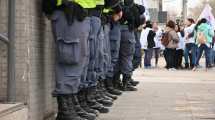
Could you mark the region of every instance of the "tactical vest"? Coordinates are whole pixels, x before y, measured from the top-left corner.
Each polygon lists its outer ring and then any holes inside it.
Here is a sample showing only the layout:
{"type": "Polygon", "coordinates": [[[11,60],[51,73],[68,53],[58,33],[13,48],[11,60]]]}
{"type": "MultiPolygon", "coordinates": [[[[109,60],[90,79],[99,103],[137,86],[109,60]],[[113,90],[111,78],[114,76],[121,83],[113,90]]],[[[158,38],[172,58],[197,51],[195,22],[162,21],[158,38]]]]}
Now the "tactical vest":
{"type": "MultiPolygon", "coordinates": [[[[95,8],[96,6],[96,1],[94,0],[69,0],[67,1],[72,1],[80,5],[81,7],[86,8],[95,8]]],[[[62,1],[64,0],[57,0],[57,6],[58,6],[62,5],[62,1]]]]}

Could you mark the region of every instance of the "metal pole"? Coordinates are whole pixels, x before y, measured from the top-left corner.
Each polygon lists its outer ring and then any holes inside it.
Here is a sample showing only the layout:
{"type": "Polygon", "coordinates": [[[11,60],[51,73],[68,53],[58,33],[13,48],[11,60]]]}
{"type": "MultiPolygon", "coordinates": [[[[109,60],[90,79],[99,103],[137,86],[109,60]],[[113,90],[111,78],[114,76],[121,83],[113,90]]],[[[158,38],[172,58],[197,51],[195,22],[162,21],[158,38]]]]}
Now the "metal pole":
{"type": "Polygon", "coordinates": [[[15,50],[15,11],[16,9],[15,4],[16,0],[9,0],[8,7],[9,11],[8,14],[9,12],[8,19],[8,36],[9,40],[8,49],[8,81],[7,86],[8,84],[7,88],[8,102],[15,102],[16,100],[16,87],[15,70],[15,55],[16,57],[15,50]]]}
{"type": "Polygon", "coordinates": [[[159,0],[159,11],[162,12],[163,10],[163,0],[159,0]]]}
{"type": "Polygon", "coordinates": [[[182,7],[183,11],[182,9],[183,13],[183,20],[186,20],[187,14],[187,0],[183,0],[182,5],[182,7]]]}

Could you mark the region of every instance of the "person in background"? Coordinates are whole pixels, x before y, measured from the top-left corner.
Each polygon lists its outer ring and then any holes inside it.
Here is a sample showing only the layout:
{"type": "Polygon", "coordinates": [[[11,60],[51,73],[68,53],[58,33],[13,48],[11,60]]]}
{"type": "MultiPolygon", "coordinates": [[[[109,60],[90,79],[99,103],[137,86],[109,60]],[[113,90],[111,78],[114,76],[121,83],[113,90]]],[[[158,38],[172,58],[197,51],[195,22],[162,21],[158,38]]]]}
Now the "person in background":
{"type": "Polygon", "coordinates": [[[156,34],[154,38],[155,45],[154,49],[155,61],[155,67],[158,67],[158,62],[160,54],[161,49],[161,45],[162,31],[159,29],[158,24],[159,23],[155,22],[153,24],[153,30],[156,34]]]}
{"type": "Polygon", "coordinates": [[[179,69],[183,69],[182,63],[183,59],[184,50],[185,46],[185,37],[183,29],[182,31],[180,25],[176,25],[176,31],[179,37],[178,49],[177,47],[176,52],[176,68],[179,69]]]}
{"type": "MultiPolygon", "coordinates": [[[[197,63],[199,63],[199,61],[202,55],[203,51],[205,52],[206,62],[206,69],[211,68],[211,57],[210,53],[211,55],[212,42],[214,35],[214,31],[213,31],[211,26],[208,23],[207,19],[203,18],[204,19],[201,19],[198,23],[195,28],[194,35],[194,36],[196,39],[196,43],[198,46],[198,52],[197,59],[197,63]]],[[[196,66],[195,68],[192,70],[196,70],[196,66]]]]}
{"type": "Polygon", "coordinates": [[[152,25],[151,21],[147,21],[146,24],[145,28],[141,33],[140,41],[142,42],[142,47],[144,50],[145,57],[144,58],[144,66],[146,69],[150,69],[152,67],[151,62],[152,57],[153,53],[153,49],[155,46],[154,38],[156,34],[152,29],[152,25]]]}
{"type": "MultiPolygon", "coordinates": [[[[212,43],[213,47],[213,54],[212,52],[213,56],[212,61],[213,63],[213,67],[215,67],[215,35],[213,38],[213,45],[212,43]]],[[[214,32],[215,34],[215,31],[214,32]]]]}
{"type": "Polygon", "coordinates": [[[170,20],[169,22],[168,20],[166,27],[166,31],[168,34],[168,40],[169,42],[167,46],[166,47],[164,52],[167,65],[166,68],[171,71],[172,70],[176,70],[176,63],[175,65],[176,57],[176,48],[178,48],[179,39],[178,35],[175,30],[175,28],[176,26],[174,21],[170,20]]]}
{"type": "Polygon", "coordinates": [[[196,66],[196,61],[197,47],[195,43],[195,39],[193,35],[192,36],[195,26],[195,22],[192,18],[188,18],[185,23],[186,25],[185,30],[184,28],[185,36],[185,44],[186,42],[185,47],[184,55],[185,61],[185,68],[187,69],[191,68],[191,69],[195,68],[193,67],[196,66]],[[192,57],[189,58],[191,58],[190,61],[190,65],[189,63],[189,59],[188,61],[189,56],[190,52],[192,57]]]}

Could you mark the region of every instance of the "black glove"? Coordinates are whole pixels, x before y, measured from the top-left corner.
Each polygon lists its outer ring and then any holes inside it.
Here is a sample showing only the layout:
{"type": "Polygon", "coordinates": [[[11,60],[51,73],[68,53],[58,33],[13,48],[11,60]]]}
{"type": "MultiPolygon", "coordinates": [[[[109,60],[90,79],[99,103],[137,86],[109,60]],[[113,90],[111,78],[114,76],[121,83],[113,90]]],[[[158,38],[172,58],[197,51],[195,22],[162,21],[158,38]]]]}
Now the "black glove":
{"type": "Polygon", "coordinates": [[[105,0],[105,8],[113,8],[120,4],[122,2],[119,0],[105,0]]]}
{"type": "Polygon", "coordinates": [[[78,4],[74,3],[74,15],[77,20],[81,22],[82,21],[86,18],[87,14],[87,10],[82,7],[78,4]]]}
{"type": "Polygon", "coordinates": [[[57,6],[56,7],[57,3],[57,0],[42,0],[42,10],[46,16],[47,14],[48,16],[53,14],[54,10],[56,10],[57,6]]]}
{"type": "Polygon", "coordinates": [[[63,10],[65,14],[67,21],[68,25],[72,25],[74,21],[75,17],[74,19],[74,5],[72,3],[68,3],[66,4],[65,4],[61,7],[63,10]]]}
{"type": "Polygon", "coordinates": [[[108,14],[102,14],[101,19],[101,24],[104,25],[111,22],[111,16],[108,14]]]}

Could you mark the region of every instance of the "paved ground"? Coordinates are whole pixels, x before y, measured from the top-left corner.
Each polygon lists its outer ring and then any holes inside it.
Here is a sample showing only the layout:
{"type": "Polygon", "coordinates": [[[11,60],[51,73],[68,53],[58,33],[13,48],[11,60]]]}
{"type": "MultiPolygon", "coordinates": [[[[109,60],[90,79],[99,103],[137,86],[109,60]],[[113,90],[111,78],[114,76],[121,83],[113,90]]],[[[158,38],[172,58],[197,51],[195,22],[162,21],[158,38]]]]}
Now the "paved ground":
{"type": "Polygon", "coordinates": [[[109,114],[103,115],[100,116],[100,120],[215,120],[215,70],[211,70],[206,72],[204,69],[194,72],[190,71],[168,71],[164,69],[160,68],[161,69],[144,70],[140,69],[135,72],[135,79],[142,81],[138,87],[139,90],[136,92],[129,92],[125,93],[116,101],[109,114]]]}

